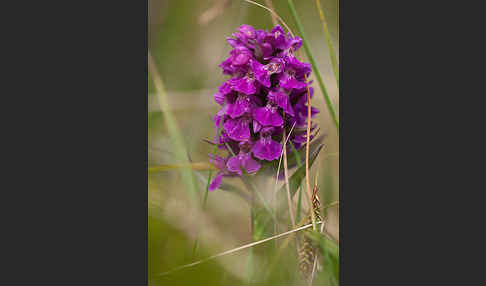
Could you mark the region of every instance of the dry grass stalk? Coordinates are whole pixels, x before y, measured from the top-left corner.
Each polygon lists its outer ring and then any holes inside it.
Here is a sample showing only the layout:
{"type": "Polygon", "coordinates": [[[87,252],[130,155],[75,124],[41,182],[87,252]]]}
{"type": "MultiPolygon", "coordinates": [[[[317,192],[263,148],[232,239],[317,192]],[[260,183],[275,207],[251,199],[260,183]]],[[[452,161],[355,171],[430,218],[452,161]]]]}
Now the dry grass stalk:
{"type": "Polygon", "coordinates": [[[308,224],[303,226],[274,236],[261,240],[250,243],[233,249],[223,252],[195,262],[180,266],[169,271],[161,273],[157,276],[164,276],[177,271],[206,262],[213,259],[226,255],[245,249],[264,243],[268,241],[272,240],[291,234],[311,227],[313,225],[309,224],[308,224]]]}
{"type": "MultiPolygon", "coordinates": [[[[299,268],[302,275],[307,280],[311,275],[313,271],[315,258],[317,253],[317,248],[313,244],[312,240],[304,235],[303,239],[299,253],[299,268]]],[[[310,223],[312,220],[312,214],[318,222],[322,222],[322,218],[320,212],[321,205],[320,200],[318,196],[318,190],[317,185],[313,188],[312,201],[312,208],[308,211],[311,211],[307,219],[307,223],[310,223]]]]}
{"type": "MultiPolygon", "coordinates": [[[[273,6],[273,4],[271,0],[265,0],[266,6],[273,11],[275,10],[273,6]]],[[[278,24],[278,20],[277,19],[273,13],[271,13],[272,22],[275,27],[278,24]]]]}
{"type": "Polygon", "coordinates": [[[205,11],[200,15],[198,20],[200,25],[207,25],[217,17],[223,13],[226,7],[230,4],[230,0],[216,0],[211,8],[210,8],[205,11]]]}

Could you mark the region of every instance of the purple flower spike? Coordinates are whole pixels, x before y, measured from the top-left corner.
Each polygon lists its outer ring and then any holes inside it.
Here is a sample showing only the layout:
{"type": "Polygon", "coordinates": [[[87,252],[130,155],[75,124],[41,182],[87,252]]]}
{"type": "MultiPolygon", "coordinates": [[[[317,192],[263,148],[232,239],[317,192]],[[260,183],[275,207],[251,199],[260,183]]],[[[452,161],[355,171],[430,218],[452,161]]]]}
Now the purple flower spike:
{"type": "Polygon", "coordinates": [[[282,145],[271,138],[272,133],[275,129],[272,127],[265,127],[260,131],[261,136],[254,146],[252,151],[256,158],[263,160],[271,161],[279,158],[282,150],[282,145]]]}
{"type": "MultiPolygon", "coordinates": [[[[312,66],[308,63],[301,62],[293,55],[302,45],[302,39],[298,37],[293,37],[279,26],[275,26],[270,32],[263,30],[257,30],[249,25],[241,25],[231,38],[226,39],[232,48],[229,56],[220,65],[224,74],[229,75],[229,79],[220,86],[213,99],[222,107],[213,119],[217,129],[222,126],[221,136],[216,136],[214,142],[218,144],[219,149],[236,155],[225,158],[214,157],[214,163],[219,171],[210,184],[210,190],[214,190],[221,185],[223,177],[242,175],[243,171],[252,174],[258,172],[262,161],[273,161],[278,159],[282,152],[282,145],[279,141],[284,131],[288,134],[295,124],[296,127],[289,140],[299,149],[306,144],[307,135],[304,129],[307,123],[307,90],[312,98],[313,90],[306,78],[311,74],[312,66]]],[[[320,111],[316,108],[311,106],[311,118],[320,111]]],[[[310,141],[314,135],[310,135],[310,141]]]]}
{"type": "Polygon", "coordinates": [[[253,115],[254,117],[261,125],[266,126],[279,126],[283,124],[283,120],[279,113],[278,113],[276,108],[271,106],[267,104],[265,107],[257,108],[254,113],[253,115]]]}

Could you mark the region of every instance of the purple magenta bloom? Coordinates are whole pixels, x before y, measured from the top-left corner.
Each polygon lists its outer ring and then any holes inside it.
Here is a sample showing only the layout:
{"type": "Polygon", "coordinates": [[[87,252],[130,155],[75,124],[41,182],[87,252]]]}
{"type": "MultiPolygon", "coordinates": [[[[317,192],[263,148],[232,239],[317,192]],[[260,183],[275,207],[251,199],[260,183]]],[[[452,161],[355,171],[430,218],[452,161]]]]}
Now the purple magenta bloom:
{"type": "Polygon", "coordinates": [[[267,88],[271,86],[270,79],[270,75],[268,75],[266,69],[265,71],[265,66],[261,64],[257,61],[252,61],[251,66],[252,70],[253,69],[255,77],[263,86],[267,87],[267,88]]]}
{"type": "Polygon", "coordinates": [[[251,174],[256,172],[260,169],[261,165],[256,160],[252,158],[250,150],[251,148],[251,142],[240,142],[240,151],[237,155],[230,158],[227,163],[227,167],[229,171],[235,172],[242,176],[242,169],[244,169],[247,173],[251,174]]]}
{"type": "Polygon", "coordinates": [[[226,106],[223,106],[217,113],[213,118],[214,123],[215,121],[215,126],[218,127],[220,126],[221,121],[222,117],[226,114],[226,106]]]}
{"type": "Polygon", "coordinates": [[[289,48],[291,51],[295,51],[299,49],[302,45],[302,39],[296,36],[297,37],[291,37],[290,33],[288,33],[287,36],[288,40],[287,44],[289,48]]]}
{"type": "Polygon", "coordinates": [[[226,114],[228,114],[233,119],[238,117],[242,115],[247,112],[251,113],[252,109],[252,103],[249,96],[244,94],[239,94],[237,98],[234,103],[231,103],[227,105],[226,114]]]}
{"type": "Polygon", "coordinates": [[[241,168],[245,169],[246,172],[250,174],[255,173],[260,169],[261,165],[257,161],[252,158],[251,153],[244,153],[240,151],[240,153],[236,156],[229,159],[227,164],[228,170],[238,173],[239,175],[243,175],[242,174],[241,168]]]}
{"type": "Polygon", "coordinates": [[[271,33],[267,34],[266,38],[265,36],[265,41],[271,44],[274,48],[278,49],[283,50],[287,48],[287,42],[285,34],[281,26],[277,25],[272,29],[271,33]]]}
{"type": "Polygon", "coordinates": [[[258,108],[254,111],[253,115],[254,117],[261,125],[266,126],[279,126],[283,124],[283,120],[279,113],[277,112],[277,108],[269,104],[268,104],[264,107],[258,108]]]}
{"type": "Polygon", "coordinates": [[[280,75],[279,80],[280,86],[286,89],[301,89],[306,87],[306,83],[295,79],[295,74],[293,70],[292,70],[284,72],[280,75]]]}
{"type": "Polygon", "coordinates": [[[222,181],[223,174],[220,172],[219,171],[215,177],[214,177],[209,186],[208,190],[211,191],[215,190],[216,189],[221,185],[222,181]]]}
{"type": "Polygon", "coordinates": [[[246,64],[252,56],[251,51],[247,48],[243,46],[237,46],[235,49],[230,52],[232,56],[232,64],[236,66],[240,66],[246,64]]]}
{"type": "Polygon", "coordinates": [[[260,139],[256,143],[252,149],[254,156],[259,159],[264,160],[271,161],[279,158],[282,151],[282,145],[271,138],[272,134],[275,129],[272,127],[264,127],[260,133],[260,139]]]}
{"type": "Polygon", "coordinates": [[[257,90],[255,83],[255,79],[251,76],[247,76],[238,79],[234,79],[232,83],[233,84],[232,88],[234,90],[248,95],[255,94],[257,90]]]}
{"type": "Polygon", "coordinates": [[[304,89],[307,85],[305,82],[305,76],[309,75],[311,71],[311,66],[308,64],[299,62],[294,56],[287,55],[289,56],[285,56],[285,69],[284,73],[280,74],[279,81],[280,86],[287,89],[304,89]]]}
{"type": "MultiPolygon", "coordinates": [[[[279,141],[282,137],[284,129],[288,135],[291,129],[295,126],[289,140],[295,144],[296,148],[300,148],[307,141],[305,129],[307,121],[307,89],[312,99],[313,90],[306,78],[310,75],[312,66],[308,63],[301,62],[293,55],[302,45],[302,39],[285,33],[282,27],[276,26],[269,32],[262,30],[257,30],[248,25],[241,25],[231,38],[226,39],[232,48],[228,56],[220,65],[224,74],[231,76],[219,88],[213,99],[222,107],[213,119],[217,128],[222,126],[221,136],[214,138],[219,148],[237,155],[224,158],[216,157],[212,160],[219,171],[210,184],[211,191],[219,187],[223,177],[241,175],[243,170],[250,174],[255,173],[260,169],[262,160],[271,161],[278,159],[282,152],[282,145],[279,141]]],[[[318,112],[317,108],[311,107],[311,119],[318,112]]]]}
{"type": "Polygon", "coordinates": [[[292,116],[296,115],[295,114],[294,111],[290,102],[289,95],[286,93],[280,90],[276,91],[270,91],[267,98],[278,106],[282,108],[284,112],[292,116]]]}
{"type": "Polygon", "coordinates": [[[258,122],[259,121],[253,120],[253,132],[256,133],[260,131],[262,127],[258,122]]]}
{"type": "Polygon", "coordinates": [[[219,156],[215,155],[213,157],[210,153],[210,163],[213,163],[215,167],[219,170],[218,172],[211,182],[209,186],[209,191],[212,191],[216,189],[221,185],[223,176],[228,177],[235,176],[236,174],[229,171],[226,165],[229,158],[223,158],[219,156]]]}
{"type": "Polygon", "coordinates": [[[256,31],[252,26],[243,24],[239,27],[239,31],[242,35],[243,36],[247,39],[252,39],[256,38],[256,31]]]}
{"type": "Polygon", "coordinates": [[[277,74],[282,72],[284,67],[284,62],[283,60],[278,58],[273,58],[267,65],[263,65],[256,61],[252,61],[252,68],[254,72],[255,76],[255,77],[262,85],[268,88],[271,86],[270,78],[272,74],[277,74]]]}
{"type": "Polygon", "coordinates": [[[309,76],[309,75],[312,70],[312,68],[311,64],[307,63],[303,63],[298,60],[295,56],[291,54],[288,54],[284,56],[284,60],[286,64],[289,68],[293,68],[296,72],[296,76],[297,75],[299,79],[302,79],[304,75],[309,76]]]}
{"type": "Polygon", "coordinates": [[[214,98],[217,103],[221,105],[224,105],[225,97],[224,95],[218,92],[219,93],[215,93],[214,96],[214,98]]]}
{"type": "Polygon", "coordinates": [[[223,94],[221,95],[226,95],[231,93],[232,91],[232,85],[230,84],[230,80],[229,80],[225,82],[219,87],[219,93],[223,94]]]}
{"type": "Polygon", "coordinates": [[[249,95],[256,94],[258,89],[258,83],[255,79],[254,74],[252,69],[248,69],[247,73],[242,77],[232,78],[227,81],[220,87],[219,91],[224,94],[226,94],[232,91],[237,91],[249,95]]]}
{"type": "Polygon", "coordinates": [[[244,74],[247,68],[246,65],[249,61],[249,60],[253,58],[252,52],[249,48],[242,44],[239,44],[236,40],[235,42],[228,40],[232,44],[234,49],[230,51],[230,56],[219,65],[223,70],[223,74],[233,75],[242,73],[244,74]]]}
{"type": "Polygon", "coordinates": [[[262,53],[263,58],[266,60],[267,60],[272,56],[273,52],[273,48],[271,44],[267,43],[262,43],[260,46],[262,53]]]}
{"type": "Polygon", "coordinates": [[[250,138],[249,119],[250,118],[244,117],[239,117],[241,118],[233,119],[231,118],[227,120],[226,121],[223,126],[228,135],[228,137],[236,141],[245,141],[249,139],[250,138]]]}

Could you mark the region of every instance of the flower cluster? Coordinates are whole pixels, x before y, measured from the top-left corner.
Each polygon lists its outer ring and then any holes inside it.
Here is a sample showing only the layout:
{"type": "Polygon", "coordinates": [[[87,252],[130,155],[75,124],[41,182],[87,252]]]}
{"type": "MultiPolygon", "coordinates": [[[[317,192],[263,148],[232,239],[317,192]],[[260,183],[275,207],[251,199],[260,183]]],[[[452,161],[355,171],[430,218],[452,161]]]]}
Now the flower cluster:
{"type": "MultiPolygon", "coordinates": [[[[210,161],[220,170],[211,183],[209,189],[213,190],[219,187],[223,176],[234,176],[242,174],[242,169],[251,174],[256,172],[260,169],[262,160],[272,161],[280,157],[282,150],[281,142],[284,129],[289,134],[290,130],[294,128],[289,139],[297,149],[306,141],[305,129],[307,122],[307,88],[312,96],[313,90],[305,80],[312,70],[310,64],[301,62],[294,56],[294,52],[302,46],[302,40],[285,33],[281,26],[276,26],[269,32],[262,30],[255,30],[252,26],[242,25],[232,38],[228,38],[227,42],[232,46],[229,57],[220,64],[224,74],[232,77],[221,85],[218,91],[214,96],[215,101],[222,106],[214,118],[216,128],[222,127],[221,135],[216,138],[215,143],[219,145],[221,149],[231,148],[231,153],[225,158],[217,156],[212,156],[210,161]]],[[[311,107],[311,117],[319,112],[317,108],[311,107]]]]}

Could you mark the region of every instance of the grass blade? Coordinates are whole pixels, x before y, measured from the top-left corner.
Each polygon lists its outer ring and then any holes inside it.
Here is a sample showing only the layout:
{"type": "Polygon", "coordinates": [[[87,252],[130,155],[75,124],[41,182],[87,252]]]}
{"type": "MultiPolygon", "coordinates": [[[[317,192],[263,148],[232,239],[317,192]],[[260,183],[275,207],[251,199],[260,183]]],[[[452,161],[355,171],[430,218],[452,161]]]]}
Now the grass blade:
{"type": "Polygon", "coordinates": [[[323,27],[324,35],[327,42],[330,57],[333,71],[335,76],[338,88],[339,88],[339,70],[331,38],[329,34],[329,32],[326,19],[323,11],[320,4],[320,0],[315,0],[317,8],[323,27]]]}
{"type": "MultiPolygon", "coordinates": [[[[198,261],[177,267],[169,271],[164,272],[157,275],[158,276],[164,276],[186,268],[194,266],[208,261],[216,258],[249,248],[284,236],[312,227],[312,224],[308,224],[303,226],[302,226],[280,234],[267,238],[257,241],[229,250],[223,252],[209,257],[198,261]]],[[[320,223],[322,222],[318,222],[318,224],[320,223]]]]}
{"type": "Polygon", "coordinates": [[[323,269],[325,273],[330,279],[333,282],[332,285],[339,285],[339,245],[331,239],[327,238],[324,234],[315,232],[313,232],[304,234],[313,240],[318,243],[319,248],[322,255],[323,263],[323,269]]]}
{"type": "Polygon", "coordinates": [[[298,16],[296,11],[295,6],[292,0],[288,0],[288,5],[293,18],[300,33],[303,41],[303,45],[309,60],[312,65],[316,75],[316,77],[325,100],[330,114],[336,127],[338,133],[339,135],[339,121],[336,114],[335,109],[328,94],[320,72],[310,49],[310,47],[304,32],[303,27],[298,16]]]}

